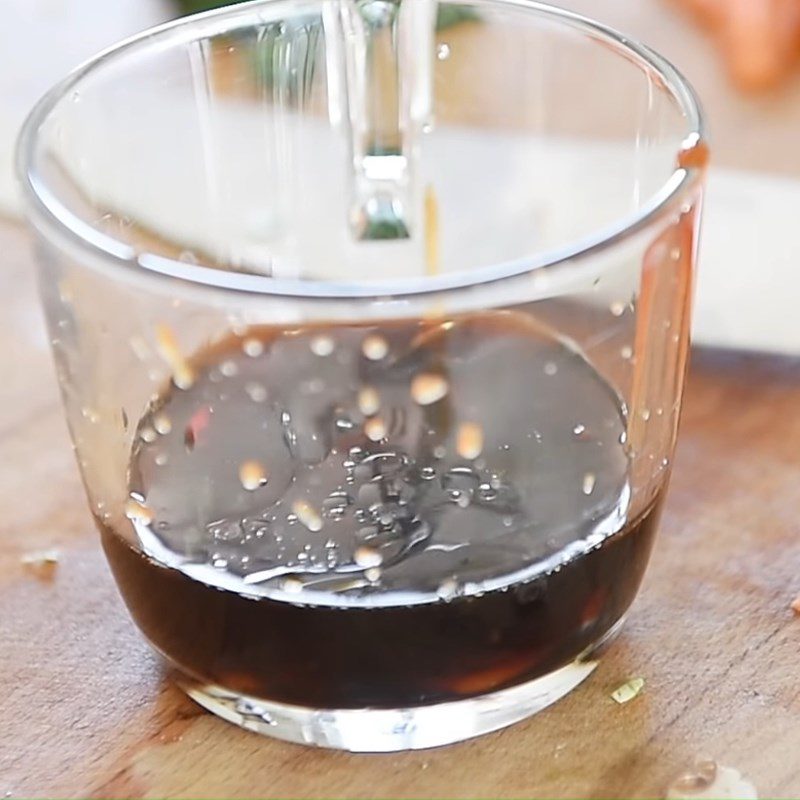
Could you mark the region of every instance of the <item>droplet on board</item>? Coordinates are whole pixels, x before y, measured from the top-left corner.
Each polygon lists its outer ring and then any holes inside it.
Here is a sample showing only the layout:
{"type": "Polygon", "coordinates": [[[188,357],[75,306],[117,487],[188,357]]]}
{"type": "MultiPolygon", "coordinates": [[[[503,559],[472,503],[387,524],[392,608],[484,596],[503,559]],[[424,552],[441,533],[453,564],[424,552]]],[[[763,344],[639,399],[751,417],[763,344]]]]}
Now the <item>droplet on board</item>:
{"type": "Polygon", "coordinates": [[[557,365],[553,362],[547,362],[544,366],[543,370],[546,375],[551,377],[557,374],[558,370],[557,365]]]}
{"type": "Polygon", "coordinates": [[[709,759],[705,759],[696,763],[691,769],[677,778],[669,788],[666,795],[667,800],[721,800],[726,797],[735,800],[757,800],[758,796],[755,786],[744,778],[738,770],[717,764],[709,759]]]}
{"type": "Polygon", "coordinates": [[[592,473],[586,473],[583,478],[582,485],[582,490],[584,494],[588,496],[592,494],[594,490],[596,482],[596,476],[592,473]]]}
{"type": "Polygon", "coordinates": [[[322,518],[315,508],[305,500],[299,499],[292,504],[292,510],[299,522],[312,532],[319,532],[323,527],[324,523],[322,518]]]}
{"type": "Polygon", "coordinates": [[[24,568],[33,575],[40,580],[47,581],[51,581],[55,576],[60,555],[56,548],[52,547],[46,550],[35,550],[29,553],[25,553],[20,560],[24,568]]]}
{"type": "Polygon", "coordinates": [[[423,373],[414,377],[411,384],[411,394],[414,401],[421,406],[425,406],[433,404],[441,400],[447,395],[449,388],[447,380],[441,375],[433,373],[423,373]]]}
{"type": "Polygon", "coordinates": [[[59,561],[60,555],[59,551],[55,548],[48,549],[29,552],[23,555],[20,560],[22,564],[40,577],[45,578],[52,578],[59,561]]]}
{"type": "Polygon", "coordinates": [[[457,436],[457,451],[461,457],[467,460],[473,460],[479,457],[483,449],[484,439],[483,429],[478,423],[470,422],[464,422],[459,426],[457,436]]]}
{"type": "Polygon", "coordinates": [[[437,59],[441,61],[447,60],[449,58],[451,51],[450,46],[446,43],[440,43],[437,47],[436,51],[437,59]]]}
{"type": "Polygon", "coordinates": [[[248,460],[243,462],[239,467],[239,477],[242,487],[248,491],[254,491],[267,483],[268,479],[267,471],[261,462],[254,460],[248,460]]]}
{"type": "Polygon", "coordinates": [[[581,436],[586,430],[585,425],[578,423],[573,428],[573,434],[576,436],[581,436]]]}
{"type": "Polygon", "coordinates": [[[712,760],[706,760],[698,761],[691,770],[683,774],[673,783],[672,788],[678,791],[687,792],[693,795],[698,793],[706,789],[712,785],[717,775],[717,764],[712,760]]]}
{"type": "Polygon", "coordinates": [[[621,348],[620,352],[621,356],[624,360],[630,360],[633,355],[633,350],[631,346],[626,345],[621,348]]]}
{"type": "Polygon", "coordinates": [[[378,567],[373,567],[365,570],[364,575],[372,584],[379,581],[382,575],[382,570],[378,567]]]}
{"type": "Polygon", "coordinates": [[[621,317],[624,313],[626,305],[623,301],[615,301],[611,303],[609,308],[613,316],[617,317],[621,317]]]}
{"type": "Polygon", "coordinates": [[[362,352],[367,359],[374,361],[379,361],[386,357],[389,351],[389,347],[388,343],[384,337],[377,334],[371,334],[365,338],[362,344],[362,352]]]}

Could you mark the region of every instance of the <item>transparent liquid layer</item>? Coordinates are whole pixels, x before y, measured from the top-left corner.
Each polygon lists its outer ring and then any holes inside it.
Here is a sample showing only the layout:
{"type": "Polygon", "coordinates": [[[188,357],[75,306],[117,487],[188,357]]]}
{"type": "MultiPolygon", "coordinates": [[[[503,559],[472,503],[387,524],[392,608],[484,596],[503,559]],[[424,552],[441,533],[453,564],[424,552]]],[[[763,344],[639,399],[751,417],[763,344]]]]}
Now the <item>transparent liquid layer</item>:
{"type": "Polygon", "coordinates": [[[170,391],[141,422],[131,465],[134,516],[142,546],[151,557],[205,583],[249,595],[328,605],[403,605],[502,588],[551,570],[590,549],[624,525],[629,497],[624,413],[618,398],[584,359],[521,313],[483,314],[440,324],[417,322],[380,329],[345,327],[284,331],[259,330],[212,347],[195,363],[192,388],[170,391]],[[145,519],[137,518],[136,500],[146,506],[145,519]]]}

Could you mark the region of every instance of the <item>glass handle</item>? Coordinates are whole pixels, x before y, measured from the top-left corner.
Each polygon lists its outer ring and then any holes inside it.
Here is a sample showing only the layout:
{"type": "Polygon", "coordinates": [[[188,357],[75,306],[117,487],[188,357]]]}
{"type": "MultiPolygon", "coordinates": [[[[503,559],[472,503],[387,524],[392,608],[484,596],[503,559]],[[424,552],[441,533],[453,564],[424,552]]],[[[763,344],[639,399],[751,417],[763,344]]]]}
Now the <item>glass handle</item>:
{"type": "Polygon", "coordinates": [[[345,126],[351,159],[352,182],[351,227],[355,238],[365,240],[410,238],[414,220],[418,217],[414,179],[418,133],[431,114],[433,42],[437,0],[337,0],[326,5],[324,20],[328,58],[329,107],[335,124],[345,126]]]}

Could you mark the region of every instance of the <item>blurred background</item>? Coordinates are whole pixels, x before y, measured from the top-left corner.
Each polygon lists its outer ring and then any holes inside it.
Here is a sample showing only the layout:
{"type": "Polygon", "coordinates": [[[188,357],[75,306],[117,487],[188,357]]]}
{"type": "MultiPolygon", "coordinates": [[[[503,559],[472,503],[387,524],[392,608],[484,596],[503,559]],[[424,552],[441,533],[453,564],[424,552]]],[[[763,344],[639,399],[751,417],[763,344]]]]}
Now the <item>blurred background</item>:
{"type": "MultiPolygon", "coordinates": [[[[800,204],[800,58],[800,0],[557,0],[555,4],[589,15],[650,45],[674,62],[694,84],[706,108],[713,155],[695,326],[696,340],[703,344],[759,351],[800,352],[800,325],[794,331],[783,322],[794,317],[793,298],[800,290],[800,270],[796,270],[796,254],[800,254],[800,228],[793,221],[800,204]]],[[[0,214],[16,217],[20,212],[12,171],[14,139],[28,109],[45,90],[80,62],[122,38],[147,27],[178,16],[225,4],[216,0],[3,0],[4,21],[0,32],[0,214]]],[[[445,25],[459,25],[459,19],[439,21],[445,25]]]]}

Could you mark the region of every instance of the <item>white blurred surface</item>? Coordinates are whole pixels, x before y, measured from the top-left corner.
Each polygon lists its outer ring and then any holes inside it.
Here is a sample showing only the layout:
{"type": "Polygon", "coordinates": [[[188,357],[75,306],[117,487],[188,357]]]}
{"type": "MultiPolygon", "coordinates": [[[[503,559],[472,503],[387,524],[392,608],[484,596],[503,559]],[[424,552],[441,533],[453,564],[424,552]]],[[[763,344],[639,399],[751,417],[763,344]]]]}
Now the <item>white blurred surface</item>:
{"type": "MultiPolygon", "coordinates": [[[[800,122],[800,76],[778,92],[765,97],[743,98],[731,90],[707,40],[658,0],[565,0],[561,4],[592,15],[627,31],[664,51],[696,84],[708,110],[715,156],[708,193],[695,318],[695,342],[745,349],[800,353],[800,320],[795,310],[800,292],[800,228],[795,221],[800,211],[800,181],[785,176],[800,175],[800,151],[796,145],[800,122]],[[754,168],[768,170],[771,174],[748,171],[754,168]]],[[[12,176],[13,147],[19,125],[33,102],[57,80],[95,52],[128,35],[167,18],[171,10],[167,0],[2,0],[3,23],[0,27],[0,213],[20,213],[12,176]]]]}
{"type": "Polygon", "coordinates": [[[119,40],[166,19],[170,8],[166,0],[1,0],[2,20],[0,27],[0,213],[18,214],[18,204],[12,170],[14,145],[18,129],[34,102],[69,71],[99,51],[119,40]]]}

